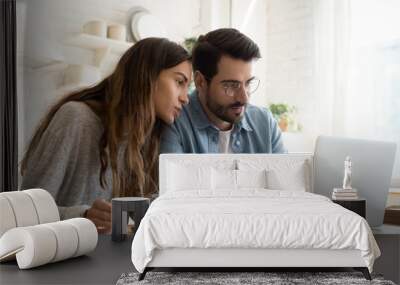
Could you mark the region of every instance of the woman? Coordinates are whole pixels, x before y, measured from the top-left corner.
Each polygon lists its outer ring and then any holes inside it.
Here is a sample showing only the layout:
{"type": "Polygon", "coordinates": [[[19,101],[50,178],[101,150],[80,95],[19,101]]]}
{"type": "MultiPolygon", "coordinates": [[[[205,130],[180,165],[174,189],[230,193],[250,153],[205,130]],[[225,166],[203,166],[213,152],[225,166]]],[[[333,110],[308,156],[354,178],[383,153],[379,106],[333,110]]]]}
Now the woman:
{"type": "Polygon", "coordinates": [[[189,53],[180,46],[166,39],[156,38],[147,38],[137,43],[124,54],[112,74],[95,86],[70,94],[53,106],[38,127],[23,159],[21,167],[22,180],[22,189],[33,188],[44,188],[52,194],[60,208],[60,214],[63,219],[80,216],[87,217],[95,223],[100,233],[111,232],[111,205],[108,201],[111,197],[130,196],[140,196],[149,197],[157,191],[158,157],[160,134],[163,122],[170,125],[179,114],[183,104],[188,102],[187,92],[192,73],[189,53]]]}

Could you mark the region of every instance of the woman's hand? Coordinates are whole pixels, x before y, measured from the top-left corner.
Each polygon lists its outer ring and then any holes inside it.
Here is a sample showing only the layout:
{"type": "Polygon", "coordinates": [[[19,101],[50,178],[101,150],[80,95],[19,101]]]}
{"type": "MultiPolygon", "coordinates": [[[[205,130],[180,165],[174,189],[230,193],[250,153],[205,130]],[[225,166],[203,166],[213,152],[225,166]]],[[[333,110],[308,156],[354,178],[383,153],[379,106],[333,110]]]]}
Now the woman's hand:
{"type": "Polygon", "coordinates": [[[111,224],[111,203],[106,201],[103,199],[96,199],[93,203],[91,208],[89,208],[86,212],[85,217],[89,219],[95,224],[99,234],[110,234],[112,229],[111,224]]]}

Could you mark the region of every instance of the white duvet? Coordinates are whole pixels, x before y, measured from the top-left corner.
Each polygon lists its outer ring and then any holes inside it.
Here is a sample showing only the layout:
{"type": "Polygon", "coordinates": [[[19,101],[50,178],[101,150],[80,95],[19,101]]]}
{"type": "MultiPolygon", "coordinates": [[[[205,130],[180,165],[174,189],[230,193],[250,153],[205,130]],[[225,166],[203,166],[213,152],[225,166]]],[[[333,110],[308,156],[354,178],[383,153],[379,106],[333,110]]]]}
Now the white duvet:
{"type": "Polygon", "coordinates": [[[358,249],[371,273],[374,260],[381,254],[369,226],[365,219],[354,213],[334,203],[324,196],[304,192],[255,189],[232,191],[221,191],[208,195],[204,192],[193,191],[175,192],[164,194],[153,202],[142,221],[134,238],[132,246],[132,262],[140,273],[153,258],[154,249],[177,248],[278,248],[325,249],[358,249]]]}

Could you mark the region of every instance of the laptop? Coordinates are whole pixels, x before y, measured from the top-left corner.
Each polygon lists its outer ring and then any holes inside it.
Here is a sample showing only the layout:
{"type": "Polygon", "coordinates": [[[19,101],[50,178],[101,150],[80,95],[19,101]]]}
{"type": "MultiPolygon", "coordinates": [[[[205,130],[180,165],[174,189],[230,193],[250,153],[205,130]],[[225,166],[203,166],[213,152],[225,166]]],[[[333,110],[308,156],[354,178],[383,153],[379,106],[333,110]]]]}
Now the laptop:
{"type": "Polygon", "coordinates": [[[388,193],[390,187],[395,157],[396,148],[396,144],[391,142],[387,142],[335,137],[325,136],[321,136],[317,138],[314,156],[314,193],[323,195],[331,198],[333,188],[342,188],[344,172],[344,162],[347,156],[350,156],[352,161],[352,187],[357,189],[359,197],[366,199],[366,219],[371,227],[380,226],[383,222],[384,214],[388,193]]]}

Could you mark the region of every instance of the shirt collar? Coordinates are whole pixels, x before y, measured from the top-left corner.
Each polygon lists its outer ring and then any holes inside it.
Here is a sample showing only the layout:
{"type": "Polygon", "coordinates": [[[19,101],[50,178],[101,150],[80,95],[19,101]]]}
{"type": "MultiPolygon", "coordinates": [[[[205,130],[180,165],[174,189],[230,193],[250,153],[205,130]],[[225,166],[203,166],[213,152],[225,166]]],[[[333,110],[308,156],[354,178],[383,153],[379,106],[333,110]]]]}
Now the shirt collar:
{"type": "Polygon", "coordinates": [[[195,89],[190,96],[189,105],[189,109],[191,109],[191,113],[195,127],[199,129],[203,129],[208,127],[212,127],[215,128],[211,122],[210,122],[201,105],[201,103],[198,96],[198,93],[195,89]]]}
{"type": "MultiPolygon", "coordinates": [[[[245,114],[241,121],[237,124],[239,129],[243,128],[244,129],[247,131],[253,131],[253,130],[249,124],[247,119],[246,112],[245,114]]],[[[246,107],[246,111],[247,113],[247,109],[246,107]]]]}
{"type": "MultiPolygon", "coordinates": [[[[190,96],[189,105],[189,109],[191,109],[192,119],[193,117],[193,122],[196,128],[201,129],[211,127],[215,129],[217,129],[209,120],[201,105],[201,104],[200,100],[198,96],[198,93],[195,89],[190,96]]],[[[249,124],[247,118],[246,114],[245,114],[241,121],[236,124],[233,129],[235,130],[235,129],[239,130],[242,128],[247,131],[252,131],[252,129],[249,124]]],[[[246,111],[247,113],[247,108],[246,111]]]]}

